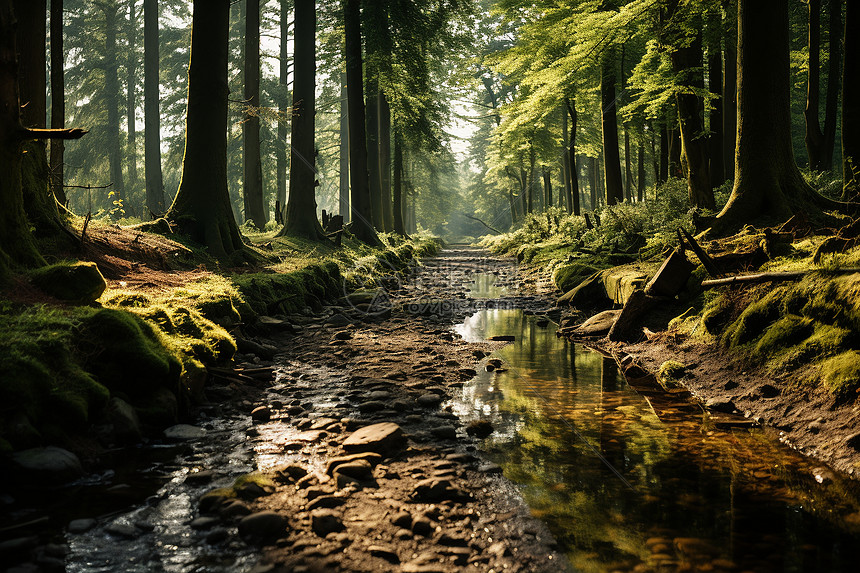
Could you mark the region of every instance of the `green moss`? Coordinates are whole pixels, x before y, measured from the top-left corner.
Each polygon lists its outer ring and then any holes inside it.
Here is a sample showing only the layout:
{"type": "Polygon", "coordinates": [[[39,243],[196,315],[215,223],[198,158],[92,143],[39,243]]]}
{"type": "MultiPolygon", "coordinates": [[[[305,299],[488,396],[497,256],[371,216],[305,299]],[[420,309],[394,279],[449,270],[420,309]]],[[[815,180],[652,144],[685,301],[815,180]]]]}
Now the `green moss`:
{"type": "Polygon", "coordinates": [[[814,331],[814,323],[812,319],[795,315],[788,315],[782,317],[770,326],[756,344],[753,350],[754,355],[766,361],[772,356],[800,343],[812,335],[814,331]]]}
{"type": "Polygon", "coordinates": [[[98,299],[106,289],[106,282],[95,263],[89,262],[62,262],[34,270],[30,274],[30,278],[33,284],[46,293],[60,300],[84,304],[88,304],[98,299]]]}
{"type": "Polygon", "coordinates": [[[858,390],[860,390],[860,354],[852,350],[841,353],[822,362],[820,366],[820,377],[826,389],[840,401],[853,401],[857,396],[858,390]]]}
{"type": "Polygon", "coordinates": [[[762,335],[766,328],[780,316],[780,300],[784,289],[776,289],[762,299],[749,305],[734,322],[727,327],[722,336],[722,342],[732,348],[747,344],[762,335]]]}
{"type": "Polygon", "coordinates": [[[681,362],[670,360],[662,363],[657,374],[657,379],[663,388],[668,390],[681,387],[680,381],[686,374],[687,366],[681,362]]]}
{"type": "Polygon", "coordinates": [[[606,267],[597,267],[587,263],[577,262],[572,263],[559,266],[553,271],[552,279],[557,288],[565,294],[576,287],[591,275],[606,267]]]}
{"type": "Polygon", "coordinates": [[[717,297],[706,306],[701,315],[701,322],[706,331],[710,334],[716,336],[720,334],[728,323],[731,317],[733,306],[727,298],[723,297],[717,297]]]}

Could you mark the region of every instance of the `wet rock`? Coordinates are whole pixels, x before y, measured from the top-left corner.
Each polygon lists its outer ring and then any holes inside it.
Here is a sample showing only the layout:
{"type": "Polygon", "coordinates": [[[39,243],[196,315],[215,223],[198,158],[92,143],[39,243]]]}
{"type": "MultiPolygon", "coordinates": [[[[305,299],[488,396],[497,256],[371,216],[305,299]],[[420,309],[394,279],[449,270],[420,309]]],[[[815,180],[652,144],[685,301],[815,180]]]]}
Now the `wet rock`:
{"type": "Polygon", "coordinates": [[[189,525],[190,528],[196,530],[202,530],[209,529],[218,524],[221,521],[217,518],[209,516],[203,516],[195,519],[190,522],[189,525]]]}
{"type": "Polygon", "coordinates": [[[326,468],[326,475],[333,475],[340,465],[360,461],[366,461],[369,465],[374,466],[378,464],[382,461],[382,457],[380,454],[373,452],[366,452],[345,456],[341,456],[330,459],[327,463],[326,468]]]}
{"type": "Polygon", "coordinates": [[[370,545],[367,550],[370,555],[381,558],[393,564],[400,563],[400,559],[396,552],[391,548],[379,545],[370,545]]]}
{"type": "Polygon", "coordinates": [[[462,368],[457,371],[462,379],[471,379],[477,375],[477,370],[470,368],[462,368]]]}
{"type": "Polygon", "coordinates": [[[68,450],[53,446],[41,448],[34,448],[14,453],[12,458],[19,477],[51,483],[62,483],[82,477],[84,473],[81,463],[77,456],[68,450]]]}
{"type": "Polygon", "coordinates": [[[465,501],[471,498],[469,494],[451,483],[450,480],[441,478],[429,478],[420,481],[416,484],[412,493],[412,497],[418,501],[430,502],[453,501],[465,501]]]}
{"type": "Polygon", "coordinates": [[[261,344],[253,340],[237,337],[235,339],[239,351],[245,354],[252,354],[260,357],[266,360],[272,360],[278,352],[278,348],[272,345],[266,344],[261,344]]]}
{"type": "Polygon", "coordinates": [[[259,423],[264,422],[268,422],[271,418],[271,409],[267,406],[260,406],[251,411],[251,417],[253,421],[259,423]]]}
{"type": "Polygon", "coordinates": [[[367,460],[356,460],[350,462],[344,463],[337,466],[334,471],[334,474],[341,474],[359,481],[373,480],[372,466],[367,460]]]}
{"type": "Polygon", "coordinates": [[[338,340],[343,341],[349,340],[353,338],[353,334],[350,332],[345,330],[343,331],[339,331],[334,334],[334,340],[338,340]]]}
{"type": "Polygon", "coordinates": [[[383,410],[386,408],[386,404],[384,402],[372,400],[370,401],[364,402],[358,405],[358,410],[365,413],[370,412],[375,412],[383,410]]]}
{"type": "Polygon", "coordinates": [[[418,517],[412,521],[411,525],[411,529],[414,534],[424,536],[428,536],[432,534],[435,529],[434,524],[430,520],[425,517],[418,517]]]}
{"type": "Polygon", "coordinates": [[[169,439],[182,441],[199,439],[205,437],[207,433],[205,429],[195,426],[184,424],[179,424],[166,428],[163,433],[165,437],[169,439]]]}
{"type": "Polygon", "coordinates": [[[297,464],[289,464],[275,468],[272,473],[278,481],[283,482],[296,481],[308,475],[307,469],[297,464]]]}
{"type": "Polygon", "coordinates": [[[494,429],[491,423],[486,420],[473,420],[467,425],[466,430],[467,434],[475,437],[479,439],[483,439],[491,435],[494,429]]]}
{"type": "Polygon", "coordinates": [[[120,398],[114,397],[110,399],[107,408],[107,417],[109,422],[113,427],[113,433],[116,439],[124,443],[131,443],[139,441],[142,437],[139,419],[136,410],[129,404],[120,398]]]}
{"type": "Polygon", "coordinates": [[[307,511],[312,511],[318,509],[332,509],[343,506],[346,502],[346,498],[330,495],[322,495],[310,502],[307,506],[307,511]]]}
{"type": "Polygon", "coordinates": [[[453,425],[441,425],[430,429],[430,433],[436,438],[441,439],[456,439],[457,435],[456,430],[453,425]]]}
{"type": "Polygon", "coordinates": [[[405,445],[405,438],[402,430],[399,425],[389,422],[385,422],[364,427],[351,434],[343,443],[344,450],[351,452],[374,452],[386,455],[390,455],[402,449],[405,445]]]}
{"type": "Polygon", "coordinates": [[[313,511],[311,515],[311,526],[313,531],[322,538],[329,534],[341,531],[345,529],[339,514],[331,509],[319,509],[313,511]]]}
{"type": "Polygon", "coordinates": [[[38,537],[21,537],[0,541],[0,558],[5,561],[17,558],[19,559],[28,555],[36,546],[38,542],[38,537]]]}
{"type": "Polygon", "coordinates": [[[348,325],[352,322],[349,318],[344,315],[340,313],[336,313],[324,321],[324,325],[337,328],[340,327],[344,327],[348,325]]]}
{"type": "Polygon", "coordinates": [[[484,462],[478,466],[478,471],[487,474],[491,475],[496,474],[502,474],[503,470],[501,466],[495,463],[491,462],[484,462]]]}
{"type": "Polygon", "coordinates": [[[476,459],[474,455],[463,453],[453,453],[445,456],[446,460],[457,463],[466,464],[474,462],[476,459]]]}
{"type": "Polygon", "coordinates": [[[255,540],[264,541],[276,539],[283,536],[286,532],[288,521],[287,517],[281,514],[271,511],[263,511],[247,515],[240,520],[238,524],[238,531],[241,536],[255,540]]]}
{"type": "Polygon", "coordinates": [[[202,470],[197,472],[192,472],[186,475],[185,479],[185,483],[192,485],[196,485],[208,483],[216,476],[215,472],[211,470],[202,470]]]}
{"type": "Polygon", "coordinates": [[[110,534],[118,537],[122,537],[128,539],[132,539],[138,537],[138,531],[134,526],[120,522],[113,522],[106,527],[105,531],[110,534]]]}
{"type": "Polygon", "coordinates": [[[213,528],[207,535],[205,539],[207,543],[212,544],[216,544],[226,540],[229,536],[229,532],[226,528],[222,527],[213,528]]]}
{"type": "Polygon", "coordinates": [[[205,493],[200,499],[197,506],[202,513],[208,513],[214,511],[231,499],[222,491],[218,490],[205,493]]]}
{"type": "Polygon", "coordinates": [[[251,509],[244,503],[238,500],[231,500],[224,503],[219,510],[219,514],[222,518],[227,519],[246,516],[252,513],[251,509]]]}
{"type": "Polygon", "coordinates": [[[97,525],[97,521],[94,519],[83,518],[85,519],[78,519],[71,521],[67,527],[67,531],[72,534],[80,534],[90,530],[97,525]]]}
{"type": "Polygon", "coordinates": [[[404,511],[400,511],[391,516],[391,523],[396,526],[405,529],[409,529],[412,525],[412,515],[408,512],[404,511]]]}
{"type": "Polygon", "coordinates": [[[286,321],[268,316],[260,315],[257,319],[256,326],[262,331],[267,334],[284,333],[295,333],[293,325],[286,321]]]}
{"type": "Polygon", "coordinates": [[[705,408],[718,412],[729,413],[733,413],[737,408],[733,401],[727,398],[714,397],[707,400],[705,404],[705,408]]]}
{"type": "Polygon", "coordinates": [[[268,495],[269,492],[263,487],[257,483],[253,482],[246,482],[236,488],[236,492],[239,497],[245,500],[251,500],[268,495]]]}
{"type": "Polygon", "coordinates": [[[819,418],[811,422],[807,427],[807,429],[810,433],[815,434],[819,433],[823,427],[825,421],[823,418],[819,418]]]}
{"type": "Polygon", "coordinates": [[[391,399],[391,393],[387,391],[381,390],[377,390],[369,393],[367,397],[371,400],[375,400],[379,401],[391,399]]]}
{"type": "Polygon", "coordinates": [[[454,536],[447,532],[444,532],[435,540],[438,545],[449,547],[465,547],[469,544],[467,540],[459,537],[454,536]]]}
{"type": "Polygon", "coordinates": [[[428,408],[438,407],[442,401],[442,397],[437,394],[433,393],[427,393],[422,395],[417,398],[417,402],[421,407],[428,408]]]}

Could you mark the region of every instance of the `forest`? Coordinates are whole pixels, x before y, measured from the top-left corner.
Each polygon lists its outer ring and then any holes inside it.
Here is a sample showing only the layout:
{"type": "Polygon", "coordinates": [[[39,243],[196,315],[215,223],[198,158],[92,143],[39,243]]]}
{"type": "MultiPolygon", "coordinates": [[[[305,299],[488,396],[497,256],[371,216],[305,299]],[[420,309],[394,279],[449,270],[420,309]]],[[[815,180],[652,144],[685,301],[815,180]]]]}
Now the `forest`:
{"type": "Polygon", "coordinates": [[[0,562],[11,571],[401,571],[405,573],[464,571],[850,571],[860,556],[860,409],[860,51],[857,1],[841,0],[0,0],[0,513],[0,562]]]}

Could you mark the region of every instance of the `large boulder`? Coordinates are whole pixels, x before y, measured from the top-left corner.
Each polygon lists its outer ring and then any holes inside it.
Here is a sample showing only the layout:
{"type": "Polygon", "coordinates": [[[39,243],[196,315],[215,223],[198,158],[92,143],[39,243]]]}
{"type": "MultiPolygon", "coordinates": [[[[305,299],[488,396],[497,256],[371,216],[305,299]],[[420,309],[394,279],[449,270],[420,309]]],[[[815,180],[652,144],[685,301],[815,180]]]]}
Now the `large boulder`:
{"type": "Polygon", "coordinates": [[[47,266],[33,271],[30,275],[32,283],[42,291],[60,300],[82,304],[90,304],[99,298],[106,289],[107,283],[94,262],[80,262],[70,263],[66,262],[47,266]]]}
{"type": "Polygon", "coordinates": [[[67,450],[53,446],[41,448],[35,448],[21,451],[13,454],[13,462],[19,477],[30,480],[36,480],[53,483],[62,483],[74,480],[83,476],[84,471],[80,461],[75,454],[67,450]]]}

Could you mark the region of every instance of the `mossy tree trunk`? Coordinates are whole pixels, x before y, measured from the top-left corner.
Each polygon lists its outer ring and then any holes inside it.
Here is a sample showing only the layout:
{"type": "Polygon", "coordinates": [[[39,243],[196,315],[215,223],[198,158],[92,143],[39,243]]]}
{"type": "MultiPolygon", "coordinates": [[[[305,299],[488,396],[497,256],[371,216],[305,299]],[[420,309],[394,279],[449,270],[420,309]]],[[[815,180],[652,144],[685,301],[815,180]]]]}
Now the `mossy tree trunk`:
{"type": "Polygon", "coordinates": [[[734,180],[735,155],[737,128],[737,21],[737,0],[722,0],[722,4],[724,16],[724,29],[726,33],[724,41],[724,66],[722,90],[723,150],[723,161],[726,180],[734,180]]]}
{"type": "Polygon", "coordinates": [[[341,77],[340,105],[339,154],[339,212],[342,216],[345,225],[351,221],[350,214],[350,194],[349,171],[349,114],[347,97],[346,78],[342,72],[341,77]]]}
{"type": "Polygon", "coordinates": [[[839,75],[841,56],[841,6],[838,0],[829,0],[829,60],[824,127],[822,128],[819,117],[820,99],[820,51],[821,35],[820,30],[821,8],[821,0],[808,0],[808,51],[809,57],[807,77],[807,94],[806,107],[804,112],[806,128],[805,139],[810,169],[817,171],[830,170],[832,166],[837,118],[838,96],[840,81],[839,75]]]}
{"type": "Polygon", "coordinates": [[[243,195],[245,220],[251,220],[257,229],[264,230],[267,220],[263,199],[263,183],[261,153],[259,108],[260,104],[260,0],[245,0],[245,20],[244,103],[246,110],[242,125],[243,145],[244,154],[243,159],[244,172],[243,195]]]}
{"type": "Polygon", "coordinates": [[[223,260],[244,247],[233,215],[227,184],[227,118],[228,90],[227,75],[229,12],[230,0],[195,0],[193,4],[191,52],[189,70],[186,127],[186,140],[181,179],[178,191],[167,216],[180,231],[207,248],[213,256],[223,260]]]}
{"type": "Polygon", "coordinates": [[[146,202],[151,216],[160,216],[165,212],[163,176],[161,162],[160,113],[159,76],[160,72],[159,13],[158,0],[144,0],[144,72],[145,170],[146,202]]]}
{"type": "Polygon", "coordinates": [[[393,221],[393,228],[394,232],[402,236],[407,235],[404,224],[403,199],[403,138],[398,127],[395,124],[394,135],[393,180],[392,197],[393,221]]]}
{"type": "Polygon", "coordinates": [[[621,171],[617,119],[616,76],[616,61],[614,47],[609,47],[602,57],[600,90],[602,114],[601,118],[605,183],[605,196],[607,205],[613,205],[624,201],[624,192],[621,171]]]}
{"type": "Polygon", "coordinates": [[[846,3],[844,46],[842,128],[843,184],[843,198],[854,201],[860,200],[860,7],[855,0],[846,3]]]}
{"type": "Polygon", "coordinates": [[[365,114],[363,88],[363,67],[361,29],[361,0],[344,0],[345,51],[349,115],[350,169],[352,218],[351,232],[361,241],[370,245],[379,245],[380,241],[373,227],[373,217],[368,174],[368,151],[366,145],[365,114]]]}
{"type": "Polygon", "coordinates": [[[304,237],[313,240],[326,239],[317,215],[317,206],[315,196],[316,179],[315,154],[315,90],[316,56],[315,44],[316,16],[315,0],[295,0],[295,10],[293,114],[291,132],[289,195],[285,216],[285,227],[280,234],[304,237]]]}
{"type": "Polygon", "coordinates": [[[391,189],[391,109],[384,90],[379,90],[379,164],[382,219],[382,231],[389,232],[393,231],[393,219],[391,189]]]}
{"type": "Polygon", "coordinates": [[[279,99],[279,118],[277,130],[277,144],[276,177],[277,183],[276,208],[280,209],[275,218],[276,222],[283,223],[283,216],[285,209],[287,194],[287,171],[288,167],[287,154],[287,126],[286,119],[291,113],[291,92],[288,87],[289,67],[289,7],[288,0],[280,0],[280,37],[279,86],[281,91],[279,99]]]}
{"type": "Polygon", "coordinates": [[[759,217],[769,217],[775,220],[786,220],[797,210],[823,201],[803,179],[797,167],[791,143],[788,4],[783,0],[738,0],[738,119],[734,185],[729,201],[718,216],[715,227],[719,231],[728,231],[759,217]]]}
{"type": "MultiPolygon", "coordinates": [[[[63,36],[64,32],[63,17],[63,0],[51,0],[50,9],[50,51],[51,71],[50,75],[51,89],[51,129],[63,129],[65,125],[65,100],[63,36]]],[[[64,189],[64,140],[56,139],[51,142],[50,149],[50,170],[51,174],[50,185],[56,200],[64,205],[68,202],[64,189]]]]}

